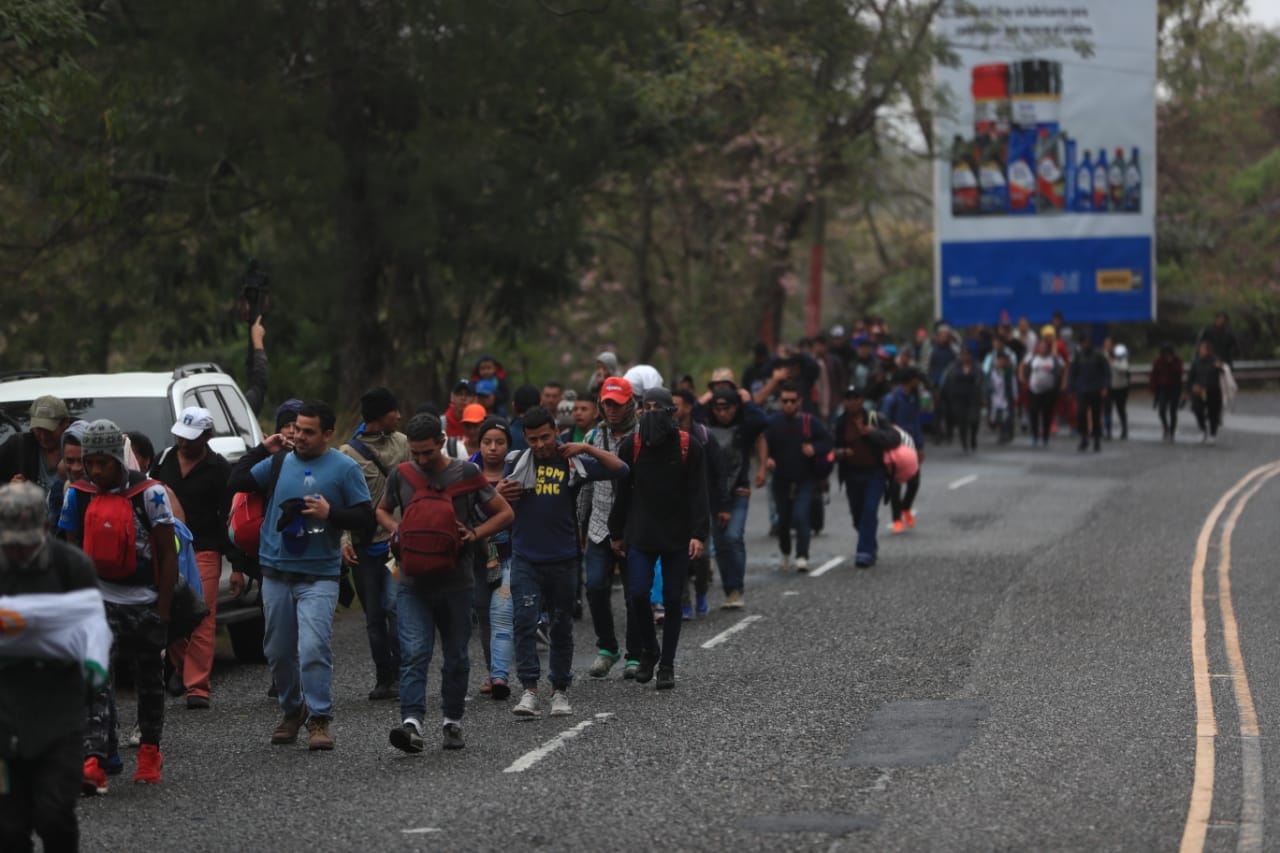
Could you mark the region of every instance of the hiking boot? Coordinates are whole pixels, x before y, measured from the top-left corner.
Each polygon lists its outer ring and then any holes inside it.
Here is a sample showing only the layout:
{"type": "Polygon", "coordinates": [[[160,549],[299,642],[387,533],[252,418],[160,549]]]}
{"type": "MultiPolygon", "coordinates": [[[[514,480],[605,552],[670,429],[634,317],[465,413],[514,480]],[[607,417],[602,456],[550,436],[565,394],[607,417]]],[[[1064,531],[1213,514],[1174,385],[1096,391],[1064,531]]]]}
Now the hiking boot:
{"type": "Polygon", "coordinates": [[[442,730],[442,748],[446,750],[457,750],[465,748],[465,741],[463,737],[462,728],[459,723],[448,722],[443,725],[442,730]]]}
{"type": "Polygon", "coordinates": [[[408,718],[399,726],[392,729],[389,735],[389,740],[392,746],[406,753],[413,754],[422,753],[424,745],[421,729],[421,725],[416,718],[408,718]]]}
{"type": "Polygon", "coordinates": [[[659,667],[657,671],[656,686],[656,690],[669,690],[675,687],[674,667],[659,667]]]}
{"type": "Polygon", "coordinates": [[[367,698],[371,701],[376,701],[398,699],[398,682],[388,679],[378,681],[373,689],[369,693],[367,698]]]}
{"type": "Polygon", "coordinates": [[[493,700],[498,701],[506,700],[511,695],[511,689],[505,680],[501,679],[491,679],[491,686],[490,695],[493,700]]]}
{"type": "Polygon", "coordinates": [[[743,592],[735,590],[726,594],[725,601],[721,604],[721,609],[742,609],[745,605],[743,592]]]}
{"type": "Polygon", "coordinates": [[[517,705],[513,707],[512,711],[513,715],[523,718],[536,718],[541,716],[539,698],[536,690],[529,689],[525,689],[517,705]]]}
{"type": "Polygon", "coordinates": [[[589,675],[594,678],[603,678],[607,676],[613,667],[621,657],[620,653],[600,649],[589,670],[589,675]]]}
{"type": "Polygon", "coordinates": [[[271,743],[275,745],[282,745],[294,743],[307,715],[305,705],[293,714],[286,714],[273,732],[271,738],[271,743]]]}
{"type": "Polygon", "coordinates": [[[636,682],[641,684],[649,682],[654,677],[654,670],[656,663],[656,656],[649,654],[643,654],[636,673],[635,678],[636,682]]]}
{"type": "Polygon", "coordinates": [[[695,602],[695,613],[698,618],[703,618],[709,613],[709,604],[707,594],[697,594],[695,602]]]}
{"type": "Polygon", "coordinates": [[[635,680],[640,664],[639,660],[629,659],[624,663],[623,676],[623,680],[635,680]]]}
{"type": "Polygon", "coordinates": [[[190,710],[206,710],[210,709],[211,705],[210,697],[196,694],[189,694],[186,698],[186,707],[190,710]]]}
{"type": "Polygon", "coordinates": [[[902,515],[902,520],[905,524],[907,528],[915,528],[915,521],[914,516],[911,510],[903,510],[902,515]]]}
{"type": "Polygon", "coordinates": [[[87,796],[98,795],[106,795],[108,788],[108,782],[107,775],[99,758],[92,756],[83,761],[82,793],[87,796]]]}
{"type": "Polygon", "coordinates": [[[892,521],[892,533],[897,534],[903,533],[905,529],[904,522],[900,520],[892,521]]]}
{"type": "Polygon", "coordinates": [[[159,784],[161,780],[161,769],[163,765],[163,758],[158,746],[154,744],[142,744],[139,749],[137,764],[133,780],[134,784],[159,784]]]}
{"type": "Polygon", "coordinates": [[[797,573],[807,573],[809,568],[809,563],[808,558],[804,556],[801,556],[796,559],[795,565],[797,573]]]}
{"type": "Polygon", "coordinates": [[[568,716],[572,714],[572,708],[565,692],[561,690],[555,690],[552,694],[549,716],[568,716]]]}
{"type": "Polygon", "coordinates": [[[325,719],[310,719],[307,724],[309,735],[308,749],[314,751],[321,750],[328,751],[334,749],[334,741],[329,731],[329,721],[325,719]]]}

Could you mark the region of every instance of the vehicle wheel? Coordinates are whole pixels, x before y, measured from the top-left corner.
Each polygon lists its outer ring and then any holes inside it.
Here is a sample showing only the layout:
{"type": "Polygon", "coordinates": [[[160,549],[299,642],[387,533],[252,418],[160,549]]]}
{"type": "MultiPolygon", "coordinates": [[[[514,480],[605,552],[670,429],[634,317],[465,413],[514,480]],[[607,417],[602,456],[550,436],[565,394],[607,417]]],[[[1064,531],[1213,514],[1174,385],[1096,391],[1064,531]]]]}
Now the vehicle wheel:
{"type": "Polygon", "coordinates": [[[254,618],[237,622],[227,625],[233,651],[237,660],[242,663],[264,663],[266,660],[263,648],[265,621],[261,613],[254,618]]]}

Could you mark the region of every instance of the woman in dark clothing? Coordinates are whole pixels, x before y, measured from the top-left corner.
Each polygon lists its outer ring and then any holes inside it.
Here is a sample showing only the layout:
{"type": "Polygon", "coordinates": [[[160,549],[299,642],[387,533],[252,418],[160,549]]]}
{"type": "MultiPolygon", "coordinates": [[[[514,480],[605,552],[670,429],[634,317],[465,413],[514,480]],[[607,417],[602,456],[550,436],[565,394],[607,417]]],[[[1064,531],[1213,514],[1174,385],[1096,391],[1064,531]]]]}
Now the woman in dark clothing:
{"type": "Polygon", "coordinates": [[[1163,440],[1172,442],[1176,431],[1178,410],[1182,391],[1183,365],[1171,344],[1166,343],[1161,346],[1160,354],[1153,364],[1149,380],[1149,387],[1153,395],[1153,405],[1157,408],[1163,429],[1163,440]]]}
{"type": "Polygon", "coordinates": [[[1186,383],[1186,393],[1191,401],[1193,410],[1202,434],[1202,443],[1214,444],[1220,423],[1223,402],[1221,381],[1222,363],[1215,357],[1212,344],[1207,340],[1202,340],[1199,345],[1197,356],[1188,369],[1186,383]]]}
{"type": "Polygon", "coordinates": [[[959,360],[948,368],[943,381],[942,392],[953,423],[959,427],[963,452],[976,451],[976,440],[981,417],[981,409],[985,383],[982,373],[975,364],[972,352],[967,347],[961,349],[959,360]]]}

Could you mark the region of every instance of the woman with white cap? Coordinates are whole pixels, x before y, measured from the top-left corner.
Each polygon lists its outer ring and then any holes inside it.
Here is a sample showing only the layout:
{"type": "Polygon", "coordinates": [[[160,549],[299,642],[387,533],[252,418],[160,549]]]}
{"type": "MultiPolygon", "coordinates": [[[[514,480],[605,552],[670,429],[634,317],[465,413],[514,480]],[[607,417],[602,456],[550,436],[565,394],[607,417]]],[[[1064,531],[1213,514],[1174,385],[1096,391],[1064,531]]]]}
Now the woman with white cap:
{"type": "Polygon", "coordinates": [[[1105,435],[1109,441],[1112,437],[1112,420],[1113,410],[1118,417],[1120,428],[1120,440],[1126,440],[1128,436],[1127,402],[1131,377],[1131,369],[1128,350],[1124,344],[1117,344],[1109,337],[1104,341],[1103,349],[1110,363],[1111,375],[1110,391],[1105,400],[1105,435]]]}

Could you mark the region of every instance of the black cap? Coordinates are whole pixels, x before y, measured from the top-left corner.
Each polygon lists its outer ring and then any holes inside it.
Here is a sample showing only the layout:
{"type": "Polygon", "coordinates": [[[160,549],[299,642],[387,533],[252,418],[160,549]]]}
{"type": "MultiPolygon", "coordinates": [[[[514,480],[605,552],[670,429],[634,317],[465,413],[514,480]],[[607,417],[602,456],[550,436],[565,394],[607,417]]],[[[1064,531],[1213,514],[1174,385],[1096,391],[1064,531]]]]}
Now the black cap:
{"type": "Polygon", "coordinates": [[[534,406],[538,405],[541,399],[541,394],[538,388],[532,385],[526,384],[516,388],[513,394],[512,400],[517,409],[522,412],[534,406]]]}
{"type": "Polygon", "coordinates": [[[390,412],[398,409],[399,405],[394,396],[388,388],[377,386],[366,391],[360,399],[362,419],[367,423],[378,419],[390,412]]]}
{"type": "Polygon", "coordinates": [[[737,391],[732,388],[721,387],[716,389],[712,392],[712,397],[713,401],[726,400],[737,403],[741,403],[741,398],[737,391]]]}
{"type": "Polygon", "coordinates": [[[846,388],[845,395],[846,398],[855,397],[865,398],[867,396],[865,387],[856,385],[851,385],[846,388]]]}
{"type": "Polygon", "coordinates": [[[674,400],[672,394],[668,389],[661,387],[647,389],[644,393],[642,400],[643,404],[655,403],[665,407],[674,407],[674,400]]]}
{"type": "Polygon", "coordinates": [[[475,392],[470,381],[464,378],[459,380],[452,388],[451,393],[466,393],[471,394],[475,392]]]}

